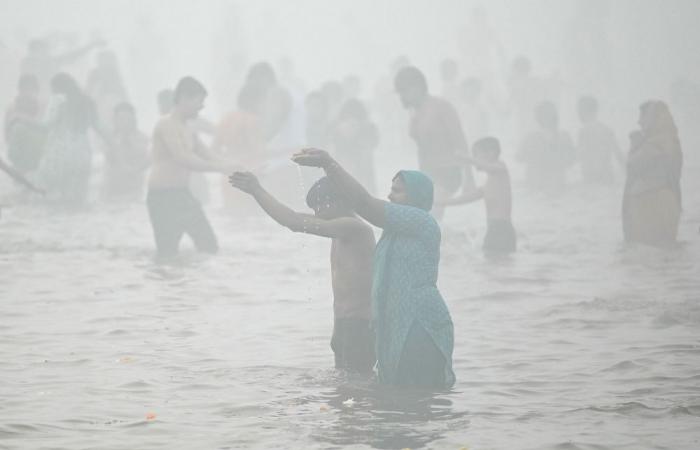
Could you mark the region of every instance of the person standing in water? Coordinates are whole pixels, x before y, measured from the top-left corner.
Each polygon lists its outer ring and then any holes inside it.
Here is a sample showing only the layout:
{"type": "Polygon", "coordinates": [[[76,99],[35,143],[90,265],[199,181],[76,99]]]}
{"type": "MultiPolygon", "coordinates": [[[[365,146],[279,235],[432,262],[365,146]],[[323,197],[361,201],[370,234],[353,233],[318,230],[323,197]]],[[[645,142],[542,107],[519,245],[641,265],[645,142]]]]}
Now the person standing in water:
{"type": "Polygon", "coordinates": [[[46,127],[42,121],[41,117],[43,110],[39,97],[40,90],[37,78],[33,75],[22,75],[18,84],[18,93],[10,107],[6,111],[4,125],[5,139],[7,147],[7,156],[13,167],[23,174],[37,170],[44,149],[47,132],[46,127]]]}
{"type": "Polygon", "coordinates": [[[209,172],[232,173],[236,166],[231,162],[223,159],[206,148],[191,125],[191,121],[195,120],[203,107],[207,92],[203,85],[197,80],[191,77],[184,77],[178,83],[174,93],[172,113],[162,117],[155,126],[152,142],[152,168],[148,182],[147,206],[159,257],[168,258],[177,255],[180,238],[186,233],[192,238],[197,249],[209,253],[214,253],[219,249],[216,236],[200,205],[190,190],[190,177],[193,172],[209,172]]]}
{"type": "Polygon", "coordinates": [[[577,107],[579,118],[582,124],[578,134],[577,151],[584,182],[594,184],[611,186],[614,180],[613,161],[617,160],[621,165],[625,160],[619,147],[613,131],[598,119],[598,102],[594,97],[586,96],[579,99],[577,107]]]}
{"type": "Polygon", "coordinates": [[[478,170],[485,172],[488,176],[486,183],[481,187],[471,191],[467,191],[456,197],[445,201],[446,206],[468,203],[483,199],[486,208],[487,218],[487,231],[484,239],[483,250],[488,255],[495,255],[512,253],[516,250],[517,240],[514,228],[511,221],[511,185],[509,172],[507,166],[500,159],[501,150],[499,141],[493,137],[486,137],[475,142],[473,148],[474,158],[464,158],[478,170]]]}
{"type": "Polygon", "coordinates": [[[89,184],[92,172],[92,148],[89,136],[90,129],[94,131],[102,138],[106,145],[110,145],[109,138],[100,124],[95,104],[92,99],[81,90],[74,78],[65,73],[59,73],[51,79],[52,100],[48,109],[48,122],[49,130],[44,153],[39,166],[37,176],[41,185],[57,200],[65,204],[76,206],[84,204],[89,197],[89,184]]]}
{"type": "Polygon", "coordinates": [[[567,185],[567,171],[575,161],[575,148],[569,133],[560,128],[558,111],[554,103],[546,101],[537,105],[534,111],[534,116],[538,125],[538,129],[528,134],[523,140],[517,154],[518,161],[525,165],[528,184],[533,188],[547,194],[560,193],[567,185]]]}
{"type": "Polygon", "coordinates": [[[331,347],[334,352],[336,368],[353,370],[363,373],[371,373],[375,364],[374,337],[370,327],[371,307],[372,257],[375,241],[372,229],[357,216],[333,182],[327,177],[322,178],[313,185],[307,195],[306,202],[316,215],[297,213],[280,202],[264,189],[254,175],[248,172],[236,172],[230,178],[231,185],[251,195],[265,212],[278,223],[294,232],[302,232],[332,239],[331,248],[331,267],[334,304],[334,327],[331,347]]]}
{"type": "MultiPolygon", "coordinates": [[[[404,107],[413,111],[410,127],[410,134],[418,146],[418,158],[420,170],[426,173],[435,182],[435,195],[438,200],[447,199],[457,191],[462,184],[465,189],[474,189],[473,175],[469,168],[465,173],[464,183],[462,179],[462,167],[456,160],[456,154],[466,154],[468,147],[456,110],[448,101],[430,95],[427,82],[422,72],[412,65],[399,70],[394,81],[396,90],[404,107]]],[[[443,207],[435,207],[434,215],[439,221],[442,217],[443,207]]]]}
{"type": "Polygon", "coordinates": [[[135,108],[129,103],[124,102],[116,105],[113,111],[113,118],[110,136],[111,145],[106,148],[103,187],[103,196],[108,200],[142,201],[145,176],[149,165],[148,144],[148,137],[139,128],[135,108]]]}
{"type": "Polygon", "coordinates": [[[451,387],[455,381],[452,363],[454,336],[453,324],[447,307],[437,287],[441,234],[439,225],[430,213],[433,203],[433,183],[427,175],[418,171],[399,171],[394,178],[388,202],[375,198],[324,150],[306,149],[292,157],[299,165],[323,168],[329,178],[339,189],[357,214],[372,224],[384,230],[374,252],[372,295],[372,319],[376,336],[377,364],[379,381],[388,384],[442,389],[451,387]]]}
{"type": "Polygon", "coordinates": [[[367,188],[373,195],[376,191],[375,168],[375,150],[379,143],[379,134],[376,125],[371,121],[366,108],[362,102],[356,99],[351,99],[344,103],[334,123],[331,134],[335,158],[339,160],[343,166],[367,188]]]}
{"type": "Polygon", "coordinates": [[[681,204],[681,187],[680,182],[683,160],[683,156],[675,122],[666,104],[660,101],[649,101],[641,105],[639,121],[640,130],[631,133],[631,146],[627,161],[627,175],[622,206],[623,228],[626,243],[640,243],[656,246],[667,246],[675,243],[682,209],[681,204]]]}

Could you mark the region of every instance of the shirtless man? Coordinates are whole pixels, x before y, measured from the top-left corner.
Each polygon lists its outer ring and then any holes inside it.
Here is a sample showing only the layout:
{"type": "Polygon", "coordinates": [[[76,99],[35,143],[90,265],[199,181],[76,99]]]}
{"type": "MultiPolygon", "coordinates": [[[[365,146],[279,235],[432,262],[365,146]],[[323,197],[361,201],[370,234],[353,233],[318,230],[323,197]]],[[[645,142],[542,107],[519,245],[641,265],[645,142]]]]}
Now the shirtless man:
{"type": "Polygon", "coordinates": [[[473,175],[468,164],[464,172],[464,180],[462,180],[462,165],[455,159],[458,154],[466,155],[468,148],[458,115],[453,106],[448,101],[430,95],[426,79],[420,70],[409,65],[398,72],[394,81],[396,90],[400,97],[404,107],[413,111],[410,127],[410,133],[418,147],[419,168],[431,177],[435,185],[436,207],[432,208],[434,217],[439,220],[443,216],[444,208],[438,205],[456,192],[461,185],[468,190],[474,189],[473,175]]]}
{"type": "Polygon", "coordinates": [[[484,251],[488,254],[506,254],[516,251],[516,234],[511,222],[511,187],[510,178],[507,166],[500,159],[500,143],[496,138],[486,137],[475,142],[473,150],[474,158],[467,157],[463,160],[472,164],[477,170],[485,172],[488,176],[487,180],[483,186],[470,191],[466,191],[456,197],[442,203],[446,206],[468,203],[483,199],[486,209],[488,226],[483,246],[484,251]]]}
{"type": "Polygon", "coordinates": [[[207,93],[203,85],[192,77],[185,77],[179,81],[174,93],[174,103],[172,112],[159,120],[154,130],[152,148],[152,168],[148,183],[147,205],[156,243],[158,256],[167,258],[177,255],[179,242],[184,233],[189,234],[198,250],[214,254],[218,249],[217,239],[199,203],[192,194],[189,188],[191,172],[209,172],[232,173],[237,166],[232,162],[223,159],[206,148],[190,124],[198,115],[203,106],[207,93]]]}
{"type": "Polygon", "coordinates": [[[373,231],[367,224],[357,217],[335,185],[326,177],[320,179],[309,190],[306,200],[308,206],[314,210],[314,215],[298,213],[282,204],[264,189],[254,175],[248,172],[236,172],[230,178],[231,184],[242,191],[252,195],[265,212],[277,222],[295,232],[300,232],[331,238],[331,267],[334,302],[334,329],[330,347],[334,350],[336,368],[348,369],[364,373],[370,373],[375,365],[374,336],[370,328],[371,306],[372,264],[375,242],[373,231]]]}

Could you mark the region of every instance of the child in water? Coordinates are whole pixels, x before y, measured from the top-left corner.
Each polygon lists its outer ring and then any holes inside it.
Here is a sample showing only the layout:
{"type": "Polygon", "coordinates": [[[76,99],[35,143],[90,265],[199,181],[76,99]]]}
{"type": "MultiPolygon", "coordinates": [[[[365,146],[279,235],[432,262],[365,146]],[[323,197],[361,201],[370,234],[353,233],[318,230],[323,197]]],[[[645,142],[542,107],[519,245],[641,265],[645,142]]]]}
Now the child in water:
{"type": "Polygon", "coordinates": [[[230,178],[231,185],[251,195],[266,213],[277,222],[295,232],[302,232],[332,239],[330,256],[334,305],[334,327],[331,347],[334,352],[336,368],[347,369],[363,373],[371,373],[376,362],[373,332],[370,327],[371,309],[372,265],[375,243],[373,231],[366,223],[356,216],[349,203],[330,179],[323,177],[312,186],[307,194],[306,203],[316,213],[312,215],[296,212],[281,203],[263,188],[255,175],[249,172],[235,172],[230,178]]]}
{"type": "Polygon", "coordinates": [[[488,177],[484,185],[472,191],[464,192],[460,195],[444,202],[445,206],[464,204],[483,199],[486,209],[488,226],[483,246],[485,253],[490,254],[507,254],[516,251],[517,240],[514,228],[511,221],[511,187],[510,178],[507,166],[500,159],[500,143],[495,137],[487,137],[477,141],[473,147],[474,158],[466,157],[462,158],[478,170],[486,173],[488,177]]]}

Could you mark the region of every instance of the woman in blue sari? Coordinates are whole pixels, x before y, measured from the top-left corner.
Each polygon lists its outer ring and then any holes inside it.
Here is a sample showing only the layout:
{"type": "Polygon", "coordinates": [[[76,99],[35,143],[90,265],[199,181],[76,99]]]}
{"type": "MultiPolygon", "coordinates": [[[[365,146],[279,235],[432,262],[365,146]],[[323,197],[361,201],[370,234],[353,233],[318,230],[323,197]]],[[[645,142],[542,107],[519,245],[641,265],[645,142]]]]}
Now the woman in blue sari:
{"type": "Polygon", "coordinates": [[[394,177],[388,202],[373,197],[324,150],[307,149],[293,156],[293,160],[301,165],[323,168],[329,177],[345,194],[358,214],[372,224],[384,230],[376,248],[374,260],[372,301],[373,307],[373,322],[376,335],[378,377],[381,383],[434,388],[452,387],[456,379],[452,369],[453,325],[448,309],[437,287],[441,235],[439,226],[430,213],[433,202],[433,184],[429,177],[419,171],[401,171],[394,177]]]}

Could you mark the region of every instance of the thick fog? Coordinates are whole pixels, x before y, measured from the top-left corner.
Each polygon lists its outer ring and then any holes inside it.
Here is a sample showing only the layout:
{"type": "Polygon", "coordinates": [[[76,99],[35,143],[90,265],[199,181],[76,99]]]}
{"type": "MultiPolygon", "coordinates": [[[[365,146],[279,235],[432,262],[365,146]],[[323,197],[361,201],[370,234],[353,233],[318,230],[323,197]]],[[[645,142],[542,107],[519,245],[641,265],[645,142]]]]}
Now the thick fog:
{"type": "Polygon", "coordinates": [[[700,411],[700,177],[700,2],[693,0],[249,0],[0,0],[0,105],[4,116],[0,149],[0,449],[254,448],[515,449],[697,449],[700,411]]]}

